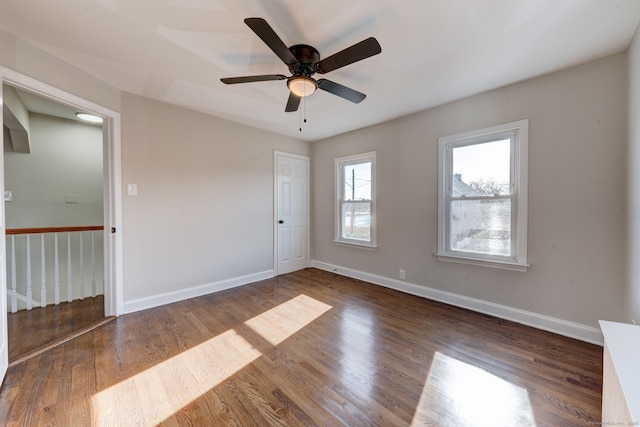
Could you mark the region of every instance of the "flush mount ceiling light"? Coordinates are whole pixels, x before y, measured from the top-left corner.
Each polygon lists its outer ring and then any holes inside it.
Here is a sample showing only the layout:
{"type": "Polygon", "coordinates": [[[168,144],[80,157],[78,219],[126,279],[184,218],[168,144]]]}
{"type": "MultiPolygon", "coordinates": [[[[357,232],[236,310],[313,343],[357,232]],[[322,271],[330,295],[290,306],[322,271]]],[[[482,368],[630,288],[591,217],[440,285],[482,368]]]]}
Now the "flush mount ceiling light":
{"type": "Polygon", "coordinates": [[[79,112],[75,115],[81,120],[86,121],[91,123],[100,124],[103,122],[103,118],[95,115],[86,113],[79,112]]]}
{"type": "Polygon", "coordinates": [[[311,78],[306,76],[301,75],[299,76],[295,76],[288,79],[287,85],[290,90],[293,94],[297,96],[302,97],[308,96],[315,92],[317,88],[317,84],[315,80],[311,78]]]}

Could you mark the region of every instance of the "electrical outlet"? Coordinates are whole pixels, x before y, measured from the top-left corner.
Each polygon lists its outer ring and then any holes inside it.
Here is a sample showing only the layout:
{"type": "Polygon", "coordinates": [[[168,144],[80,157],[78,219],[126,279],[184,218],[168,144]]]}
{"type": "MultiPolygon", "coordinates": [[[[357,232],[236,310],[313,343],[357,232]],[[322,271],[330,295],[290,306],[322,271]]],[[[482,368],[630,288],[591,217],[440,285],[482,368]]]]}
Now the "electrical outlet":
{"type": "Polygon", "coordinates": [[[401,269],[399,271],[399,277],[401,280],[405,280],[405,270],[401,269]]]}

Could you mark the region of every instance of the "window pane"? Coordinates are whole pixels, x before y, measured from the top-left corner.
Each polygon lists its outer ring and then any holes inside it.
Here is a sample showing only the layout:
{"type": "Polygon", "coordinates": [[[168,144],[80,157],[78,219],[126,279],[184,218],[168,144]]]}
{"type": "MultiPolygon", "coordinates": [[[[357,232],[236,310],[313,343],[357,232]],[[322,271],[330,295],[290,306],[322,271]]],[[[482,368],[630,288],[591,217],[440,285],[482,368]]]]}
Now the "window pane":
{"type": "Polygon", "coordinates": [[[492,255],[511,256],[511,200],[507,199],[497,200],[457,200],[451,202],[450,223],[450,238],[451,250],[482,253],[492,255]]]}
{"type": "Polygon", "coordinates": [[[372,189],[371,188],[371,162],[360,163],[343,166],[343,200],[371,200],[372,189]]]}
{"type": "Polygon", "coordinates": [[[341,211],[342,225],[341,238],[369,241],[371,240],[371,202],[362,202],[360,203],[342,203],[342,213],[341,211]]]}
{"type": "Polygon", "coordinates": [[[503,195],[510,194],[510,139],[496,141],[453,148],[453,156],[452,197],[492,195],[498,194],[503,195]]]}

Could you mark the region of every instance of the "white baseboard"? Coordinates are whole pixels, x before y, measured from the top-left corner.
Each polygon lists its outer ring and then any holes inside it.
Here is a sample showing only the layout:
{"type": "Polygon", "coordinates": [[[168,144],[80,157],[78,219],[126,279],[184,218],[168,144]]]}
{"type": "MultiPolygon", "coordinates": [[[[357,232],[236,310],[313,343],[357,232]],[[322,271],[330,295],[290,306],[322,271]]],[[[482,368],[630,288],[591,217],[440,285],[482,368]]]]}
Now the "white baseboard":
{"type": "Polygon", "coordinates": [[[501,318],[536,328],[602,346],[604,341],[602,333],[599,329],[584,325],[516,308],[432,288],[368,273],[340,266],[313,260],[311,263],[312,267],[332,272],[396,290],[418,296],[501,318]]]}
{"type": "Polygon", "coordinates": [[[124,302],[124,314],[127,314],[172,303],[188,299],[245,285],[268,279],[275,276],[275,270],[265,271],[228,279],[212,283],[191,287],[177,291],[170,292],[124,302]]]}

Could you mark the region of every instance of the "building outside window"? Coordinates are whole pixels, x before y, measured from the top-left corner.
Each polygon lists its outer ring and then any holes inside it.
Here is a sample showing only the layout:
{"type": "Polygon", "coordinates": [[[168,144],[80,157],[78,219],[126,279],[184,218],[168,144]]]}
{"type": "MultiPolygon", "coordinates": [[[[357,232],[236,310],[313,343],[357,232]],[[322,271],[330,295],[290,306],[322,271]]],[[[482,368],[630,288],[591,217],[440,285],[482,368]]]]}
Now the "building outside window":
{"type": "Polygon", "coordinates": [[[516,122],[439,138],[439,231],[438,256],[441,260],[462,262],[525,271],[527,267],[527,168],[528,120],[521,120],[516,122]]]}

